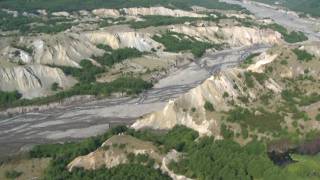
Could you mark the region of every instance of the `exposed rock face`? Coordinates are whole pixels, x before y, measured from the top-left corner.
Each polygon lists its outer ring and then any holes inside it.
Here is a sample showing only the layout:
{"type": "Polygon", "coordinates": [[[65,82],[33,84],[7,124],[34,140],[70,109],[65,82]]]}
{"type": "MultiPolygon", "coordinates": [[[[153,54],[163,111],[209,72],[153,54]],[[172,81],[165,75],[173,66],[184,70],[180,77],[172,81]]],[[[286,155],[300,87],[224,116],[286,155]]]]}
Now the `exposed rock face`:
{"type": "Polygon", "coordinates": [[[141,154],[145,154],[155,161],[154,168],[159,168],[163,172],[168,174],[172,179],[177,180],[192,180],[182,175],[177,175],[167,167],[171,161],[178,161],[181,157],[181,153],[174,150],[172,150],[166,155],[161,154],[159,150],[152,143],[147,141],[143,141],[134,137],[126,135],[115,135],[110,138],[105,142],[103,143],[101,147],[85,156],[80,156],[76,158],[67,165],[67,168],[70,172],[77,168],[82,168],[86,170],[96,170],[104,167],[111,168],[116,166],[122,164],[128,163],[128,154],[132,153],[135,155],[141,154]],[[119,145],[126,145],[120,149],[119,145]]]}
{"type": "MultiPolygon", "coordinates": [[[[212,103],[216,112],[226,112],[233,107],[228,101],[232,98],[233,103],[241,106],[245,106],[243,102],[238,99],[238,97],[247,97],[252,100],[256,99],[259,90],[249,89],[247,88],[240,75],[249,70],[238,68],[229,68],[231,69],[226,69],[208,79],[199,86],[191,90],[187,93],[181,96],[175,100],[168,103],[163,110],[147,115],[136,121],[132,126],[135,129],[147,128],[160,129],[170,129],[177,125],[183,125],[197,131],[202,135],[212,135],[216,138],[222,138],[220,134],[220,128],[221,124],[220,119],[213,113],[207,110],[205,110],[204,105],[207,101],[212,103]],[[225,93],[227,93],[230,99],[226,100],[225,93]]],[[[259,70],[264,68],[263,66],[273,61],[278,55],[269,55],[262,53],[257,59],[256,63],[252,65],[253,69],[259,70]]],[[[265,89],[269,89],[276,93],[282,92],[282,87],[272,79],[267,79],[265,83],[256,88],[265,89]]]]}
{"type": "Polygon", "coordinates": [[[270,30],[261,30],[253,28],[235,26],[233,27],[222,27],[222,28],[215,26],[203,27],[199,27],[187,26],[184,25],[180,26],[173,26],[170,30],[175,32],[182,33],[186,34],[190,36],[219,43],[220,42],[228,43],[232,46],[237,46],[250,45],[260,43],[273,44],[277,44],[281,42],[281,34],[277,32],[270,30]]]}
{"type": "Polygon", "coordinates": [[[277,54],[271,55],[270,55],[265,52],[263,53],[259,56],[259,59],[257,63],[251,65],[246,69],[253,72],[262,73],[264,72],[264,65],[268,64],[272,62],[276,59],[278,55],[277,54]]]}
{"type": "Polygon", "coordinates": [[[303,49],[312,54],[318,57],[320,57],[320,43],[316,42],[312,42],[312,43],[305,44],[300,48],[303,49]]]}
{"type": "Polygon", "coordinates": [[[103,9],[96,9],[92,11],[93,14],[100,17],[118,17],[120,16],[120,12],[118,10],[114,9],[105,9],[101,8],[103,9]]]}
{"type": "Polygon", "coordinates": [[[47,91],[54,82],[58,83],[60,87],[65,88],[72,86],[76,81],[71,78],[66,76],[61,70],[57,68],[53,68],[41,65],[31,65],[29,66],[20,66],[4,68],[0,68],[0,89],[6,91],[10,91],[17,90],[22,93],[25,98],[29,98],[47,95],[47,91]]]}
{"type": "Polygon", "coordinates": [[[81,60],[89,58],[93,55],[102,55],[104,51],[98,48],[84,36],[79,34],[71,33],[61,33],[54,35],[42,35],[35,37],[21,37],[18,39],[14,39],[10,41],[17,41],[18,47],[14,48],[10,46],[10,42],[2,48],[0,46],[0,59],[13,62],[22,62],[26,64],[35,64],[69,66],[75,67],[79,67],[79,63],[81,60]],[[27,52],[23,49],[19,49],[19,47],[29,48],[32,52],[27,52]]]}
{"type": "Polygon", "coordinates": [[[134,16],[143,15],[141,16],[152,15],[170,16],[179,17],[185,17],[183,16],[190,17],[205,17],[206,15],[199,14],[191,12],[180,10],[176,10],[170,9],[163,7],[152,7],[148,8],[126,8],[122,9],[124,13],[128,15],[134,16]]]}
{"type": "MultiPolygon", "coordinates": [[[[67,33],[62,33],[52,36],[45,36],[38,38],[33,38],[29,40],[32,45],[34,52],[34,63],[45,64],[50,64],[66,66],[71,66],[78,67],[80,61],[84,59],[89,58],[93,55],[98,55],[103,53],[103,51],[99,49],[87,39],[83,36],[79,34],[67,33]]],[[[22,38],[21,41],[25,41],[22,38]]]]}
{"type": "Polygon", "coordinates": [[[102,146],[95,151],[87,155],[78,157],[68,164],[68,170],[71,171],[76,168],[83,168],[87,170],[93,170],[98,169],[104,167],[110,168],[127,162],[128,161],[127,156],[129,153],[138,154],[148,154],[152,158],[156,160],[156,162],[161,162],[162,157],[155,146],[150,142],[142,141],[133,137],[125,135],[117,135],[119,136],[114,136],[110,138],[102,144],[102,146]],[[126,146],[123,148],[119,147],[121,144],[126,146]]]}
{"type": "Polygon", "coordinates": [[[69,13],[65,11],[60,11],[62,12],[56,12],[50,13],[54,16],[60,16],[67,17],[71,15],[69,13]]]}
{"type": "Polygon", "coordinates": [[[97,31],[93,32],[89,32],[84,35],[92,42],[96,44],[103,43],[101,44],[106,44],[113,48],[114,49],[128,47],[135,48],[141,51],[151,51],[152,48],[157,49],[157,48],[162,46],[162,45],[152,39],[150,34],[146,33],[131,32],[127,32],[111,33],[103,31],[97,31]]]}
{"type": "Polygon", "coordinates": [[[207,117],[207,113],[203,107],[206,101],[210,101],[217,105],[214,107],[219,110],[227,110],[228,108],[227,103],[223,97],[224,92],[228,92],[230,96],[237,97],[240,93],[233,88],[235,84],[240,81],[237,75],[239,70],[235,69],[231,69],[223,72],[217,76],[213,76],[207,80],[201,85],[191,90],[174,101],[170,101],[162,111],[157,112],[150,114],[134,123],[131,127],[138,129],[146,127],[157,129],[170,129],[177,125],[183,125],[193,129],[197,131],[201,134],[212,135],[219,136],[220,130],[220,126],[219,122],[212,117],[208,116],[207,117]],[[192,108],[195,108],[198,113],[194,114],[186,113],[183,109],[188,111],[192,108]],[[193,116],[197,116],[196,121],[193,116]]]}
{"type": "Polygon", "coordinates": [[[15,48],[8,46],[2,50],[0,56],[1,58],[10,62],[17,63],[21,63],[28,64],[32,63],[32,59],[31,55],[27,52],[23,50],[15,48]]]}

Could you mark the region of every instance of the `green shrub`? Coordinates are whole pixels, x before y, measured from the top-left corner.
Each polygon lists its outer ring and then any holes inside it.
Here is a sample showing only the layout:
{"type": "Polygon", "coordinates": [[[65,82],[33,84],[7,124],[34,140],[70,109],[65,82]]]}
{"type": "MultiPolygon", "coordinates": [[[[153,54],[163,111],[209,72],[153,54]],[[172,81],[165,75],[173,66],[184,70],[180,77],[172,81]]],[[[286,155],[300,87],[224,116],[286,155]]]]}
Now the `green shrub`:
{"type": "Polygon", "coordinates": [[[303,32],[299,32],[293,31],[289,33],[287,29],[284,27],[278,24],[277,24],[273,23],[275,24],[263,25],[262,28],[269,28],[275,31],[277,31],[282,34],[283,37],[285,41],[289,43],[293,43],[300,42],[308,40],[308,37],[304,35],[304,33],[303,32]]]}
{"type": "Polygon", "coordinates": [[[0,91],[0,107],[4,107],[9,106],[22,97],[22,95],[17,91],[8,92],[0,91]]]}
{"type": "Polygon", "coordinates": [[[253,63],[253,59],[261,54],[262,53],[252,53],[254,54],[250,54],[244,61],[244,64],[252,64],[253,63]]]}
{"type": "Polygon", "coordinates": [[[301,50],[297,48],[296,48],[292,50],[297,57],[297,58],[299,61],[303,61],[307,62],[312,60],[314,56],[314,55],[311,54],[304,50],[301,50]]]}
{"type": "Polygon", "coordinates": [[[244,73],[245,79],[245,83],[248,88],[253,88],[254,86],[254,80],[252,76],[252,73],[250,72],[246,72],[244,73]]]}
{"type": "Polygon", "coordinates": [[[256,130],[255,129],[262,133],[269,132],[276,134],[281,131],[281,124],[284,120],[284,119],[281,115],[276,112],[270,112],[266,110],[259,108],[261,109],[254,109],[250,110],[246,108],[241,107],[237,107],[227,112],[228,118],[227,116],[227,121],[238,123],[244,128],[250,127],[249,128],[254,130],[256,130]],[[256,111],[260,111],[257,114],[256,111]]]}
{"type": "Polygon", "coordinates": [[[229,97],[229,96],[228,92],[224,92],[223,94],[223,98],[225,98],[229,97]]]}
{"type": "Polygon", "coordinates": [[[202,42],[197,40],[192,37],[188,36],[184,34],[172,32],[167,31],[166,33],[161,35],[162,36],[157,35],[153,36],[153,39],[158,42],[164,45],[165,46],[165,50],[171,52],[177,52],[186,51],[188,50],[197,57],[200,57],[205,53],[206,49],[213,48],[221,49],[220,45],[216,45],[205,42],[202,42]]]}
{"type": "Polygon", "coordinates": [[[204,106],[205,110],[212,112],[215,110],[212,103],[208,101],[205,101],[205,102],[204,106]]]}
{"type": "Polygon", "coordinates": [[[287,65],[288,63],[288,61],[286,60],[281,60],[280,63],[282,65],[287,65]]]}
{"type": "Polygon", "coordinates": [[[6,171],[5,173],[5,177],[9,179],[15,179],[19,177],[24,173],[22,172],[21,172],[14,170],[10,170],[12,171],[6,171]]]}
{"type": "Polygon", "coordinates": [[[176,149],[178,151],[187,151],[188,148],[190,148],[190,144],[192,144],[195,139],[199,136],[198,132],[195,131],[189,128],[182,126],[176,126],[168,132],[163,138],[163,143],[165,147],[165,151],[168,151],[172,149],[176,149]]]}
{"type": "Polygon", "coordinates": [[[60,88],[58,83],[56,82],[54,82],[51,86],[51,90],[54,91],[56,91],[60,88]]]}
{"type": "Polygon", "coordinates": [[[228,129],[228,128],[225,124],[221,124],[221,127],[220,128],[222,136],[226,139],[230,139],[234,137],[234,132],[232,130],[228,129]]]}
{"type": "MultiPolygon", "coordinates": [[[[122,48],[120,49],[112,50],[111,53],[106,53],[102,56],[98,57],[94,57],[100,64],[105,65],[110,67],[115,64],[118,63],[122,62],[122,61],[130,58],[141,57],[143,54],[141,52],[134,48],[122,48]]],[[[105,48],[103,49],[111,50],[106,46],[102,47],[100,44],[100,48],[105,48]]]]}

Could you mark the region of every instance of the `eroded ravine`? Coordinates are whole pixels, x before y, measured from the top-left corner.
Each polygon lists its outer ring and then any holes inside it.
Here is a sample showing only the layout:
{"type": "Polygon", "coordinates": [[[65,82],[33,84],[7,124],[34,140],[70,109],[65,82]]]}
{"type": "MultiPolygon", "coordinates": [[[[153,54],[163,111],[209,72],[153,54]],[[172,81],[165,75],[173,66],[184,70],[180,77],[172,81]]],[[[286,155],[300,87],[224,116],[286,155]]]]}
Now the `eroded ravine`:
{"type": "Polygon", "coordinates": [[[74,105],[64,106],[41,112],[28,113],[5,119],[0,120],[0,154],[14,153],[18,151],[29,147],[34,144],[63,141],[88,137],[104,132],[109,128],[110,124],[131,124],[134,120],[143,115],[163,108],[169,100],[187,92],[200,84],[219,69],[236,65],[248,55],[257,52],[265,51],[268,47],[263,45],[254,45],[248,47],[238,48],[226,50],[214,53],[208,53],[196,63],[193,62],[183,68],[171,73],[169,76],[161,80],[155,85],[153,89],[143,93],[138,98],[126,98],[108,99],[74,105]]]}

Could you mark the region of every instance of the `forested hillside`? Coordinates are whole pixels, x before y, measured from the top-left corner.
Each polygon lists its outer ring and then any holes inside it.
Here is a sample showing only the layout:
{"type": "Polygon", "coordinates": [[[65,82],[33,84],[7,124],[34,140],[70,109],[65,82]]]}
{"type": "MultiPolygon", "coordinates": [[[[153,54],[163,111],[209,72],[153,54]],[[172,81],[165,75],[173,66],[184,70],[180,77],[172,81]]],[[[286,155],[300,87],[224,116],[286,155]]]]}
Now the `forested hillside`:
{"type": "Polygon", "coordinates": [[[190,9],[190,7],[195,5],[199,6],[203,6],[207,8],[220,9],[228,9],[241,10],[242,8],[238,6],[224,3],[217,0],[129,0],[131,1],[125,0],[116,0],[118,1],[110,0],[54,0],[50,1],[44,0],[2,0],[0,3],[0,7],[19,10],[29,11],[33,11],[37,9],[46,9],[52,11],[60,11],[65,10],[67,11],[84,9],[107,8],[114,8],[137,7],[144,7],[155,6],[160,5],[170,7],[175,7],[183,9],[190,9]]]}

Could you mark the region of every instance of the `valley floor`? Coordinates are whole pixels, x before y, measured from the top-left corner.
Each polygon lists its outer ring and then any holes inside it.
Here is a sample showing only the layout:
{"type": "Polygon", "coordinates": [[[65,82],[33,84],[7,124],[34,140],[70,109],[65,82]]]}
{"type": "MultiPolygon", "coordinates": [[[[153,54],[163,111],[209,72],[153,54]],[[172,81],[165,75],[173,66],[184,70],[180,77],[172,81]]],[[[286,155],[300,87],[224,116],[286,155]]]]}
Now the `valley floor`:
{"type": "Polygon", "coordinates": [[[183,68],[169,74],[169,76],[161,80],[150,90],[141,94],[136,98],[126,98],[108,99],[90,102],[80,105],[79,104],[56,108],[41,112],[32,112],[5,119],[0,120],[0,155],[7,155],[10,153],[16,153],[22,150],[27,150],[31,145],[54,142],[59,142],[84,138],[103,133],[111,126],[117,124],[132,124],[134,120],[141,116],[163,108],[169,100],[177,97],[202,83],[205,80],[220,69],[236,65],[250,54],[264,51],[269,47],[262,45],[255,45],[253,46],[226,50],[215,53],[208,53],[196,63],[193,62],[183,68]]]}

